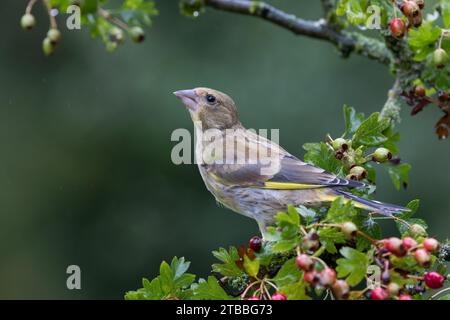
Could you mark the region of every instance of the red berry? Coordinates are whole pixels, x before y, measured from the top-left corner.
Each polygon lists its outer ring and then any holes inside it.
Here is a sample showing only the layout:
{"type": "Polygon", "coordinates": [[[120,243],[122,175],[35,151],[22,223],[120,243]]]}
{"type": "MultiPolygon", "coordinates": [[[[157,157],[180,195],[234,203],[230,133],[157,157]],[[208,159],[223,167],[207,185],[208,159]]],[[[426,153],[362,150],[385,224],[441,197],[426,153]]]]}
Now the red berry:
{"type": "Polygon", "coordinates": [[[421,85],[417,85],[416,87],[415,85],[414,91],[415,95],[420,97],[424,97],[426,94],[426,89],[421,85]]]}
{"type": "Polygon", "coordinates": [[[436,289],[440,288],[443,286],[445,279],[446,278],[442,275],[436,272],[427,272],[424,279],[426,284],[429,288],[436,289]]]}
{"type": "Polygon", "coordinates": [[[431,261],[431,257],[427,250],[423,249],[418,249],[414,252],[414,256],[419,265],[426,267],[430,265],[431,261]]]}
{"type": "Polygon", "coordinates": [[[398,38],[402,38],[405,34],[407,29],[406,26],[405,22],[400,18],[395,18],[390,21],[390,29],[393,36],[393,37],[398,38]]]}
{"type": "Polygon", "coordinates": [[[349,286],[345,280],[338,280],[332,285],[332,289],[334,296],[338,299],[347,299],[349,295],[350,290],[349,286]]]}
{"type": "Polygon", "coordinates": [[[399,240],[401,239],[394,237],[390,237],[385,243],[385,248],[390,252],[397,256],[401,257],[402,256],[406,253],[405,250],[402,245],[402,240],[399,240]]]}
{"type": "Polygon", "coordinates": [[[319,282],[322,286],[326,287],[330,286],[334,284],[336,280],[336,273],[333,269],[329,268],[325,268],[318,274],[319,282]]]}
{"type": "Polygon", "coordinates": [[[310,284],[315,285],[319,281],[318,272],[314,270],[307,272],[305,272],[304,277],[304,281],[310,284]]]}
{"type": "Polygon", "coordinates": [[[249,240],[249,246],[253,251],[258,252],[261,250],[262,244],[262,239],[256,235],[249,240]]]}
{"type": "Polygon", "coordinates": [[[402,12],[408,17],[414,17],[420,14],[420,9],[418,5],[415,2],[411,1],[404,1],[404,2],[401,8],[402,12]]]}
{"type": "Polygon", "coordinates": [[[252,296],[247,299],[248,300],[260,300],[260,298],[256,296],[252,296]]]}
{"type": "Polygon", "coordinates": [[[271,298],[273,300],[286,300],[286,296],[283,294],[277,292],[273,294],[271,298]]]}
{"type": "Polygon", "coordinates": [[[398,300],[413,300],[411,296],[404,294],[400,295],[399,294],[398,300]]]}
{"type": "Polygon", "coordinates": [[[439,243],[436,239],[432,238],[427,238],[423,240],[423,245],[426,250],[430,252],[434,252],[438,250],[439,248],[439,243]]]}
{"type": "Polygon", "coordinates": [[[409,237],[405,237],[402,241],[403,248],[406,250],[411,250],[409,249],[413,248],[417,246],[417,243],[413,238],[409,237]]]}
{"type": "Polygon", "coordinates": [[[305,254],[298,255],[295,261],[296,265],[301,269],[305,271],[309,271],[313,269],[314,265],[314,261],[313,260],[309,255],[305,254]]]}
{"type": "Polygon", "coordinates": [[[370,296],[372,300],[384,300],[388,299],[388,295],[386,291],[382,288],[381,287],[377,287],[371,291],[371,296],[370,296]]]}

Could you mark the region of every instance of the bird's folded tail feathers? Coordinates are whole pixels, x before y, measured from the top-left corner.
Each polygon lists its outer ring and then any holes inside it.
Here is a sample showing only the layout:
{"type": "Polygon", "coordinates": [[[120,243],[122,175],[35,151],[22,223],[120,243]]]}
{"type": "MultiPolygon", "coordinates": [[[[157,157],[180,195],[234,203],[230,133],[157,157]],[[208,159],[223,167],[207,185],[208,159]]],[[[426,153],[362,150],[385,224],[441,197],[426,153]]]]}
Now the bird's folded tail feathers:
{"type": "Polygon", "coordinates": [[[334,197],[341,196],[347,199],[352,200],[355,207],[363,209],[372,211],[386,216],[390,216],[394,215],[398,213],[410,211],[410,209],[400,206],[362,198],[345,191],[338,189],[334,189],[333,192],[337,195],[334,197]]]}

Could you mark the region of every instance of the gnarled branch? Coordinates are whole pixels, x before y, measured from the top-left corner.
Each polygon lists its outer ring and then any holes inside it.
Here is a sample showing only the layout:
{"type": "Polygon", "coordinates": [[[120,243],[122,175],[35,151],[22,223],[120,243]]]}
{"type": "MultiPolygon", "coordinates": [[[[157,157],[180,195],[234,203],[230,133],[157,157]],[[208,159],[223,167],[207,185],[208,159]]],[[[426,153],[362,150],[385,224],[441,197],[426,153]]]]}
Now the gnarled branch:
{"type": "Polygon", "coordinates": [[[289,30],[295,34],[328,41],[337,46],[344,56],[348,56],[352,52],[356,52],[371,59],[376,60],[384,64],[389,64],[391,61],[391,55],[389,51],[382,42],[371,38],[370,41],[363,41],[363,38],[370,39],[360,35],[356,37],[353,34],[340,30],[333,26],[329,25],[325,19],[314,21],[306,20],[299,18],[292,14],[287,13],[264,2],[243,0],[204,0],[205,5],[220,10],[252,16],[260,18],[275,24],[281,27],[289,30]],[[375,44],[376,50],[370,45],[366,45],[369,43],[375,44]]]}

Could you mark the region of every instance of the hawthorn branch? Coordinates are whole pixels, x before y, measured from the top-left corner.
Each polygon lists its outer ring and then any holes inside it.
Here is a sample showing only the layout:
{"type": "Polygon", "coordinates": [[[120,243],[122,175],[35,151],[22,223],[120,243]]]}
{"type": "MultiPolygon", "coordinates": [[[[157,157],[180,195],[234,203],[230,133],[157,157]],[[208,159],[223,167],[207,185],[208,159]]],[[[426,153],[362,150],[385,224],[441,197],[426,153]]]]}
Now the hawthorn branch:
{"type": "Polygon", "coordinates": [[[264,2],[259,1],[237,0],[204,0],[205,5],[219,10],[251,16],[260,18],[277,25],[294,33],[294,34],[327,41],[335,45],[342,53],[345,58],[354,52],[380,62],[386,65],[390,64],[392,60],[392,55],[385,45],[380,41],[340,30],[335,25],[331,25],[324,19],[314,21],[302,19],[292,14],[287,13],[264,2]]]}

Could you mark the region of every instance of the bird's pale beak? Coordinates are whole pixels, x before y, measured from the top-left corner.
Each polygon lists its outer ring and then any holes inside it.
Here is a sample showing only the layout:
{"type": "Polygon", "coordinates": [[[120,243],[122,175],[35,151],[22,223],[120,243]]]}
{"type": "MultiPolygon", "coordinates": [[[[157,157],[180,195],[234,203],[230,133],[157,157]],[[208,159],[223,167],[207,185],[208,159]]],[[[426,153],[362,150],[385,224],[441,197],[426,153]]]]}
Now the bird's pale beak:
{"type": "Polygon", "coordinates": [[[191,90],[183,90],[175,91],[174,94],[176,96],[182,101],[185,106],[194,111],[197,109],[197,99],[198,97],[194,89],[189,89],[191,90]]]}

